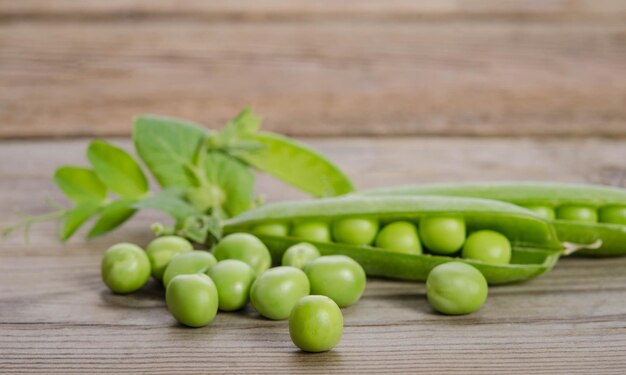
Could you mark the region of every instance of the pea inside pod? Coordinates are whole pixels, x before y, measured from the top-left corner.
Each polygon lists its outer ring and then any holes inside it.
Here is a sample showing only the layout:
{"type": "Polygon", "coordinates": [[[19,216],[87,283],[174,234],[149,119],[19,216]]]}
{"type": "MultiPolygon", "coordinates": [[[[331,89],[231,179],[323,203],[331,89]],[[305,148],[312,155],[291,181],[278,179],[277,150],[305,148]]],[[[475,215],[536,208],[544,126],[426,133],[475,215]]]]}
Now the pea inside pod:
{"type": "Polygon", "coordinates": [[[433,184],[401,186],[374,190],[358,193],[369,196],[418,196],[435,195],[453,197],[468,197],[492,199],[512,203],[531,210],[541,217],[552,222],[561,241],[574,244],[578,254],[598,256],[626,255],[626,189],[599,185],[534,182],[481,182],[479,183],[433,184]]]}
{"type": "MultiPolygon", "coordinates": [[[[346,255],[359,262],[368,275],[410,280],[425,280],[429,271],[437,265],[455,260],[472,264],[484,274],[490,284],[499,284],[524,280],[538,275],[550,269],[559,257],[561,246],[551,225],[527,210],[506,203],[480,199],[440,197],[371,197],[352,196],[348,197],[320,199],[313,201],[283,202],[264,206],[247,212],[228,221],[223,229],[227,232],[245,232],[259,224],[277,222],[304,222],[331,223],[344,218],[366,218],[376,220],[383,228],[390,223],[405,221],[419,227],[421,219],[427,217],[447,217],[462,218],[468,233],[480,230],[492,230],[505,236],[511,242],[511,259],[509,264],[490,264],[470,259],[458,259],[453,256],[393,252],[377,246],[357,245],[343,243],[309,241],[316,246],[322,255],[346,255]]],[[[279,260],[287,248],[302,241],[292,234],[288,236],[258,236],[268,247],[275,261],[279,260]]]]}

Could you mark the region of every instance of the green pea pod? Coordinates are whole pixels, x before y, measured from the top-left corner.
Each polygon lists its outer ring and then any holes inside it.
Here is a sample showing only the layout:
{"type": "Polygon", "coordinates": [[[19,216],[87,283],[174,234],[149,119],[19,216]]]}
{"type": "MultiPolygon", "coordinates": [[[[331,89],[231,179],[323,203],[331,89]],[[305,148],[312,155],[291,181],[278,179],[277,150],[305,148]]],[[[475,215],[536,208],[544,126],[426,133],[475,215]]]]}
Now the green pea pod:
{"type": "MultiPolygon", "coordinates": [[[[360,193],[369,196],[410,196],[433,195],[456,197],[469,197],[491,199],[507,202],[522,206],[544,206],[553,208],[563,205],[582,205],[597,208],[614,205],[621,206],[626,206],[626,189],[598,185],[532,182],[486,182],[480,183],[432,184],[394,187],[372,190],[360,193]]],[[[622,225],[605,223],[582,223],[556,219],[553,223],[559,238],[563,241],[572,244],[579,248],[578,254],[597,256],[610,256],[626,254],[626,226],[622,225]]]]}
{"type": "MultiPolygon", "coordinates": [[[[560,255],[562,247],[552,226],[529,211],[507,203],[481,199],[441,197],[371,197],[352,196],[345,197],[270,204],[244,213],[227,221],[224,228],[225,232],[250,232],[254,226],[261,224],[298,222],[304,220],[316,220],[330,223],[335,220],[349,217],[372,218],[379,220],[382,224],[400,220],[407,220],[417,223],[424,215],[454,215],[464,217],[468,230],[489,229],[503,233],[511,242],[513,251],[511,263],[503,265],[488,264],[476,261],[445,256],[406,254],[396,253],[369,246],[358,246],[335,243],[312,242],[323,255],[341,254],[350,256],[361,264],[368,275],[407,280],[425,280],[431,269],[439,264],[451,261],[462,261],[473,265],[482,271],[490,284],[502,284],[522,281],[539,275],[551,269],[560,255]]],[[[287,236],[258,235],[260,239],[267,244],[276,263],[288,247],[303,240],[287,236]]]]}

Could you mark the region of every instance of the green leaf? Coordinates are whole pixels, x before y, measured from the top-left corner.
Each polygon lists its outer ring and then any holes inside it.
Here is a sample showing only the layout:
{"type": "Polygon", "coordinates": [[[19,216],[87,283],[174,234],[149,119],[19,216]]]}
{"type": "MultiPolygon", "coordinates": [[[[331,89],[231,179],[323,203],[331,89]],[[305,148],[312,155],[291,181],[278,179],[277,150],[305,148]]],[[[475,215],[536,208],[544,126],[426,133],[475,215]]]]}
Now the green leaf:
{"type": "Polygon", "coordinates": [[[261,119],[253,114],[250,108],[246,108],[236,117],[227,123],[227,124],[221,131],[211,134],[208,140],[209,148],[216,150],[228,151],[232,149],[243,149],[258,148],[263,146],[256,143],[247,141],[241,141],[240,137],[247,134],[251,134],[255,132],[259,129],[261,123],[261,119]]]}
{"type": "Polygon", "coordinates": [[[260,132],[246,135],[241,139],[257,142],[264,145],[263,149],[250,151],[240,150],[233,150],[232,153],[247,163],[305,192],[317,197],[324,197],[340,195],[352,192],[356,189],[351,181],[341,169],[321,154],[305,145],[285,137],[270,132],[260,132]]]}
{"type": "Polygon", "coordinates": [[[88,238],[96,237],[108,233],[122,224],[131,217],[132,217],[137,210],[132,206],[138,201],[135,199],[120,199],[109,204],[102,210],[99,218],[91,229],[88,234],[88,238]]]}
{"type": "MultiPolygon", "coordinates": [[[[248,167],[236,159],[222,153],[213,151],[215,152],[208,152],[205,158],[205,171],[208,182],[218,186],[224,194],[222,201],[222,205],[228,215],[232,217],[251,208],[253,203],[254,183],[254,176],[248,167]]],[[[211,192],[207,192],[209,197],[211,192]]]]}
{"type": "Polygon", "coordinates": [[[194,186],[198,183],[188,171],[194,166],[194,162],[199,150],[208,137],[209,131],[199,125],[185,121],[173,118],[153,116],[142,116],[136,118],[134,122],[133,137],[136,150],[144,162],[162,187],[180,186],[194,186]]]}
{"type": "Polygon", "coordinates": [[[74,166],[62,166],[56,170],[53,178],[57,185],[69,199],[76,203],[87,201],[101,201],[105,199],[107,194],[107,189],[97,176],[92,169],[74,166]]]}
{"type": "Polygon", "coordinates": [[[136,197],[145,194],[148,190],[148,183],[144,174],[139,165],[132,156],[122,149],[102,140],[95,140],[90,143],[87,152],[87,156],[94,168],[95,172],[101,181],[112,191],[123,197],[136,197]]]}
{"type": "Polygon", "coordinates": [[[67,214],[59,234],[59,238],[63,241],[65,241],[71,237],[86,221],[100,211],[101,205],[101,201],[83,201],[78,204],[71,210],[67,214]]]}
{"type": "Polygon", "coordinates": [[[188,217],[194,216],[202,214],[200,210],[190,204],[183,199],[184,195],[184,191],[181,189],[171,188],[162,191],[155,195],[141,201],[133,205],[134,208],[144,208],[160,210],[167,213],[178,221],[182,221],[188,217]]]}

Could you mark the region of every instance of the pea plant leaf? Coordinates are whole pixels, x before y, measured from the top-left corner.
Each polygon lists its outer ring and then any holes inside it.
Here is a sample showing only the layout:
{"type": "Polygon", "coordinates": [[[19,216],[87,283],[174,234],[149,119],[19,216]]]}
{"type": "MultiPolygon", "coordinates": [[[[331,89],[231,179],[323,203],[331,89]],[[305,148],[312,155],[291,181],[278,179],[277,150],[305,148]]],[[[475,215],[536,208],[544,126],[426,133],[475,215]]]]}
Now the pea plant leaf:
{"type": "Polygon", "coordinates": [[[295,187],[316,197],[325,197],[345,194],[355,191],[353,183],[341,169],[320,153],[301,143],[270,132],[257,132],[241,135],[241,139],[255,142],[263,145],[263,149],[249,150],[231,150],[231,153],[251,165],[295,187]]]}
{"type": "Polygon", "coordinates": [[[66,241],[90,218],[100,211],[101,206],[101,202],[97,201],[84,201],[79,203],[72,209],[68,211],[63,223],[63,225],[59,233],[59,237],[61,241],[66,241]]]}
{"type": "Polygon", "coordinates": [[[238,160],[232,157],[216,151],[212,151],[207,153],[204,163],[206,176],[208,181],[223,191],[223,200],[222,204],[228,217],[235,216],[251,208],[253,204],[254,182],[254,176],[248,167],[238,160]]]}
{"type": "Polygon", "coordinates": [[[197,186],[197,179],[190,171],[194,166],[194,161],[197,157],[198,151],[208,136],[209,131],[199,125],[189,122],[173,118],[154,116],[140,116],[135,119],[133,130],[133,139],[136,151],[162,187],[183,186],[197,186]]]}
{"type": "Polygon", "coordinates": [[[88,168],[75,166],[61,166],[56,170],[53,178],[56,184],[59,188],[66,196],[70,200],[76,203],[87,201],[101,201],[105,199],[107,195],[107,188],[100,180],[94,171],[88,168]]]}
{"type": "Polygon", "coordinates": [[[261,119],[253,114],[250,108],[246,108],[237,116],[233,120],[229,121],[225,127],[218,132],[212,133],[208,139],[209,149],[227,152],[233,149],[239,149],[252,150],[264,147],[256,142],[242,140],[240,136],[257,132],[261,124],[261,119]]]}
{"type": "Polygon", "coordinates": [[[202,211],[189,203],[184,199],[185,195],[185,191],[183,189],[175,188],[168,188],[152,196],[138,202],[133,205],[134,208],[143,209],[154,209],[162,211],[170,215],[178,222],[183,222],[186,218],[194,216],[201,215],[202,211]]]}
{"type": "Polygon", "coordinates": [[[111,203],[103,208],[98,219],[87,235],[90,239],[107,233],[118,227],[133,216],[136,210],[133,206],[137,200],[135,199],[121,199],[111,203]]]}
{"type": "Polygon", "coordinates": [[[93,167],[98,178],[112,191],[123,197],[136,197],[145,194],[148,190],[148,183],[146,177],[138,164],[131,155],[122,149],[102,140],[95,140],[90,143],[87,152],[87,156],[93,167]]]}

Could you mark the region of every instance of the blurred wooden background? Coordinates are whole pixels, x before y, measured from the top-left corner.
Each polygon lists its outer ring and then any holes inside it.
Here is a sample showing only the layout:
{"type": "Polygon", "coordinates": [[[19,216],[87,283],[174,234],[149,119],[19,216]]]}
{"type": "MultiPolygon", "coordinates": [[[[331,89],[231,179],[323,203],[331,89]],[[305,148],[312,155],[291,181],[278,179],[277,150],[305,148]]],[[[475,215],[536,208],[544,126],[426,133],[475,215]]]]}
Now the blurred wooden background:
{"type": "Polygon", "coordinates": [[[280,0],[240,1],[0,0],[0,138],[129,134],[132,116],[142,113],[158,113],[188,118],[216,128],[248,104],[266,119],[265,128],[299,136],[378,135],[459,135],[482,136],[517,135],[626,137],[626,0],[480,0],[298,1],[280,0]]]}

